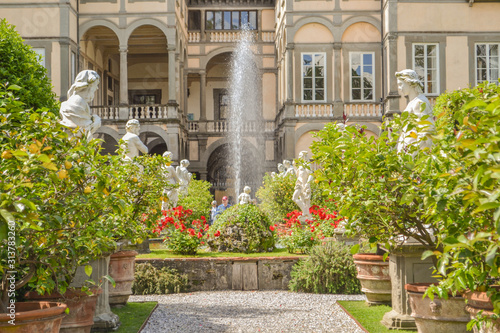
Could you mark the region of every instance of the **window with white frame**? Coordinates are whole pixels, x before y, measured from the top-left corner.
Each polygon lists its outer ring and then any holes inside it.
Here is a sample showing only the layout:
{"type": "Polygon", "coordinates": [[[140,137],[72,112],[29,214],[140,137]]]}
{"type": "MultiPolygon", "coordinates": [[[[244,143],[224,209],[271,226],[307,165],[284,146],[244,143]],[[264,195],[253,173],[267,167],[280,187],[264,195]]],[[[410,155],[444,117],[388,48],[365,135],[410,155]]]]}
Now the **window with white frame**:
{"type": "Polygon", "coordinates": [[[326,57],[326,53],[302,53],[302,102],[310,101],[323,102],[326,100],[325,90],[326,74],[326,65],[325,61],[326,57]]]}
{"type": "Polygon", "coordinates": [[[496,82],[499,78],[499,50],[500,44],[496,43],[483,43],[479,44],[476,44],[476,85],[484,81],[492,82],[496,82]]]}
{"type": "Polygon", "coordinates": [[[413,67],[419,76],[424,85],[424,94],[429,95],[439,95],[439,44],[413,44],[413,67]]]}
{"type": "Polygon", "coordinates": [[[33,48],[33,52],[34,51],[40,56],[39,59],[38,58],[40,64],[45,67],[45,48],[33,48]]]}
{"type": "Polygon", "coordinates": [[[374,67],[374,53],[352,52],[350,54],[350,97],[352,101],[374,101],[374,84],[375,80],[374,67]]]}

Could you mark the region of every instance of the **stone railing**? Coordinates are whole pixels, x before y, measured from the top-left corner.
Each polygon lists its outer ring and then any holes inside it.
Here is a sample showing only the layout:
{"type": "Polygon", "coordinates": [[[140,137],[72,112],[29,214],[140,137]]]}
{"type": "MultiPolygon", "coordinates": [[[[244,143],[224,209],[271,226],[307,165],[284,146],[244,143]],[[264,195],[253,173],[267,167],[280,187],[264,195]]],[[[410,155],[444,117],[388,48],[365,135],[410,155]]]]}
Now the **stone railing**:
{"type": "Polygon", "coordinates": [[[195,43],[200,42],[201,37],[201,33],[199,32],[188,32],[188,42],[191,43],[195,43]]]}
{"type": "Polygon", "coordinates": [[[274,42],[275,38],[275,32],[273,31],[262,31],[261,34],[261,38],[262,42],[274,42]]]}
{"type": "Polygon", "coordinates": [[[129,119],[168,119],[168,105],[152,104],[150,105],[129,105],[129,119]]]}
{"type": "Polygon", "coordinates": [[[307,118],[312,117],[333,117],[333,104],[296,104],[295,107],[295,116],[300,118],[305,117],[307,118]]]}
{"type": "Polygon", "coordinates": [[[110,120],[119,119],[119,110],[118,106],[91,106],[91,109],[92,113],[97,114],[101,119],[106,120],[110,120]]]}
{"type": "MultiPolygon", "coordinates": [[[[231,127],[229,123],[224,120],[219,121],[208,121],[204,122],[198,121],[189,121],[187,126],[189,132],[200,132],[200,123],[206,123],[206,133],[226,133],[231,131],[231,127]]],[[[261,131],[262,127],[264,127],[264,132],[273,132],[275,128],[275,122],[273,121],[257,122],[259,121],[247,121],[242,124],[242,132],[253,133],[261,131]]]]}
{"type": "Polygon", "coordinates": [[[345,103],[344,106],[344,114],[349,118],[358,118],[362,117],[369,118],[378,118],[382,116],[383,111],[382,104],[378,103],[345,103]]]}

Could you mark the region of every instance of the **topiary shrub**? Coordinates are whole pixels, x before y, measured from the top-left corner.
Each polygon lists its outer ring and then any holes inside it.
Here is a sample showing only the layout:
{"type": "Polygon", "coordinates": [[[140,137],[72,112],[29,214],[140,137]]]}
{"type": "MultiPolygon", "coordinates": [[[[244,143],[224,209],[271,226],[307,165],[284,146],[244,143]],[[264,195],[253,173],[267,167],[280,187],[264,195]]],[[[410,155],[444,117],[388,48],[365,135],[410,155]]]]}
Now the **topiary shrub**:
{"type": "Polygon", "coordinates": [[[296,179],[294,175],[290,174],[286,177],[276,176],[273,179],[269,174],[265,174],[263,181],[263,185],[256,191],[256,196],[261,202],[259,206],[266,215],[268,216],[272,223],[282,223],[284,218],[286,218],[288,212],[299,209],[296,203],[292,199],[294,191],[296,179]]]}
{"type": "Polygon", "coordinates": [[[47,75],[47,70],[39,62],[39,55],[28,45],[24,44],[23,40],[19,34],[15,31],[14,26],[10,25],[9,25],[5,19],[0,20],[0,65],[0,82],[20,86],[22,89],[17,92],[17,97],[25,103],[25,107],[29,109],[32,108],[36,110],[45,107],[49,109],[53,112],[58,112],[59,108],[59,104],[56,99],[56,95],[52,91],[52,87],[51,82],[47,75]]]}
{"type": "Polygon", "coordinates": [[[176,270],[165,267],[158,269],[148,263],[143,264],[137,264],[135,267],[135,279],[132,288],[133,295],[167,294],[172,293],[178,293],[186,290],[188,283],[188,276],[185,274],[181,274],[176,270]]]}
{"type": "Polygon", "coordinates": [[[327,242],[323,245],[318,245],[311,248],[309,257],[299,262],[293,266],[291,273],[291,279],[289,285],[290,290],[301,292],[340,294],[361,294],[361,286],[357,277],[357,271],[350,251],[350,247],[341,242],[327,242]]]}
{"type": "Polygon", "coordinates": [[[210,228],[208,232],[207,242],[211,251],[226,252],[242,252],[246,253],[255,252],[269,252],[273,251],[275,243],[274,233],[270,229],[271,225],[268,218],[259,208],[252,204],[242,204],[233,206],[227,209],[221,214],[210,228]]]}

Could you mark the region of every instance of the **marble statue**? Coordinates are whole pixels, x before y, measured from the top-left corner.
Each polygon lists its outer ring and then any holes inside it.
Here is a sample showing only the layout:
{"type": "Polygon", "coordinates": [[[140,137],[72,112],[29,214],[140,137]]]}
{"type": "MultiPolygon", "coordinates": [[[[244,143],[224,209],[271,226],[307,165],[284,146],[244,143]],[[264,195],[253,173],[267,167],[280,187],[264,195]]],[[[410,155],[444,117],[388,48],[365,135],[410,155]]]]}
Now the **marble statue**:
{"type": "Polygon", "coordinates": [[[122,147],[125,151],[125,155],[123,159],[125,161],[132,161],[135,157],[139,156],[139,152],[146,154],[148,153],[148,149],[143,143],[139,137],[140,125],[139,121],[135,119],[130,119],[126,124],[126,129],[127,133],[122,137],[123,142],[122,147]]]}
{"type": "Polygon", "coordinates": [[[291,174],[295,174],[295,170],[293,166],[292,166],[290,161],[288,160],[284,160],[283,162],[283,166],[285,169],[285,174],[284,172],[283,177],[286,177],[291,174]]]}
{"type": "Polygon", "coordinates": [[[78,74],[73,84],[68,91],[68,100],[62,103],[60,109],[60,114],[61,118],[60,122],[63,126],[76,131],[73,135],[77,137],[85,137],[90,140],[95,132],[101,125],[101,120],[99,116],[91,113],[89,103],[91,103],[98,88],[100,80],[98,73],[92,70],[84,70],[78,74]]]}
{"type": "Polygon", "coordinates": [[[313,180],[312,171],[307,167],[309,164],[308,151],[300,151],[298,159],[303,161],[307,166],[299,165],[296,172],[297,178],[293,195],[292,199],[299,207],[302,211],[302,217],[311,217],[309,210],[310,206],[311,192],[311,181],[313,180]]]}
{"type": "MultiPolygon", "coordinates": [[[[162,210],[167,210],[177,206],[178,198],[178,190],[177,186],[180,182],[180,180],[175,169],[171,164],[171,162],[167,162],[162,168],[162,172],[165,174],[167,186],[163,191],[162,210]]],[[[172,159],[172,152],[167,151],[163,153],[163,157],[167,158],[172,159]]]]}
{"type": "Polygon", "coordinates": [[[420,80],[417,73],[414,70],[406,69],[394,74],[396,75],[399,89],[404,96],[408,96],[410,101],[404,111],[414,114],[420,119],[425,116],[428,116],[427,120],[430,124],[418,126],[417,131],[414,130],[408,131],[404,128],[400,136],[397,147],[397,152],[405,151],[409,145],[417,143],[420,148],[430,147],[432,143],[432,139],[425,139],[427,133],[431,131],[434,127],[434,123],[432,111],[429,100],[427,98],[423,93],[423,84],[420,80]],[[416,137],[411,135],[412,132],[416,134],[416,137]]]}
{"type": "Polygon", "coordinates": [[[190,164],[190,162],[186,159],[184,159],[180,161],[180,166],[176,167],[176,172],[179,179],[179,194],[182,195],[187,195],[187,189],[192,177],[192,175],[187,169],[187,168],[190,164]]]}
{"type": "Polygon", "coordinates": [[[278,168],[278,174],[280,177],[284,177],[286,172],[286,168],[285,167],[282,163],[278,163],[277,170],[278,168]]]}
{"type": "Polygon", "coordinates": [[[242,193],[240,194],[239,194],[238,198],[239,204],[245,204],[252,203],[252,200],[250,195],[251,191],[251,189],[249,186],[245,186],[242,193]]]}

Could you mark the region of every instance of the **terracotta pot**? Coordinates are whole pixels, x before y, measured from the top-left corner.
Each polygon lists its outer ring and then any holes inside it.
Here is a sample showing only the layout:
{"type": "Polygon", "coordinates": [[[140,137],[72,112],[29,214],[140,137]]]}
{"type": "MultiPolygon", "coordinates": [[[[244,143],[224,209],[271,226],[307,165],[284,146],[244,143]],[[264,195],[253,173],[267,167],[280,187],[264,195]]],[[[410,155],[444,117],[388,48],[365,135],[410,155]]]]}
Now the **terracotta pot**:
{"type": "Polygon", "coordinates": [[[60,333],[90,333],[92,325],[94,324],[93,318],[95,313],[97,302],[97,297],[103,290],[94,287],[90,296],[78,289],[68,289],[64,295],[57,293],[53,293],[49,295],[39,295],[35,292],[29,292],[25,295],[27,299],[38,300],[42,300],[56,302],[64,302],[69,309],[69,314],[62,320],[60,333]]]}
{"type": "Polygon", "coordinates": [[[469,320],[469,316],[465,309],[465,300],[462,296],[454,297],[450,294],[448,299],[441,299],[435,296],[434,301],[427,297],[423,299],[423,295],[431,283],[414,283],[405,285],[412,311],[411,315],[414,319],[419,333],[451,332],[456,333],[466,333],[469,320]]]}
{"type": "Polygon", "coordinates": [[[126,304],[130,295],[132,294],[132,285],[134,280],[135,266],[135,257],[139,254],[135,251],[121,251],[111,255],[109,267],[109,274],[114,280],[116,284],[114,289],[110,284],[109,295],[109,303],[111,306],[122,305],[126,304]]]}
{"type": "Polygon", "coordinates": [[[33,333],[37,332],[44,333],[59,333],[61,323],[65,315],[66,304],[57,302],[48,302],[42,301],[40,302],[21,302],[15,303],[15,325],[8,323],[13,319],[7,314],[0,314],[0,331],[3,333],[33,333]]]}
{"type": "MultiPolygon", "coordinates": [[[[491,301],[487,295],[487,292],[470,291],[463,294],[467,301],[466,311],[470,314],[471,319],[476,317],[481,310],[482,312],[482,316],[488,317],[493,315],[493,305],[491,301]]],[[[500,319],[498,319],[493,322],[493,327],[482,327],[480,331],[474,326],[474,333],[496,333],[500,332],[500,319]]],[[[500,286],[492,286],[499,291],[500,291],[500,286]]]]}
{"type": "Polygon", "coordinates": [[[366,295],[368,304],[372,305],[382,304],[391,305],[391,297],[392,289],[389,272],[389,260],[383,261],[383,256],[374,254],[355,254],[353,256],[358,272],[357,278],[361,281],[362,291],[366,295]]]}

